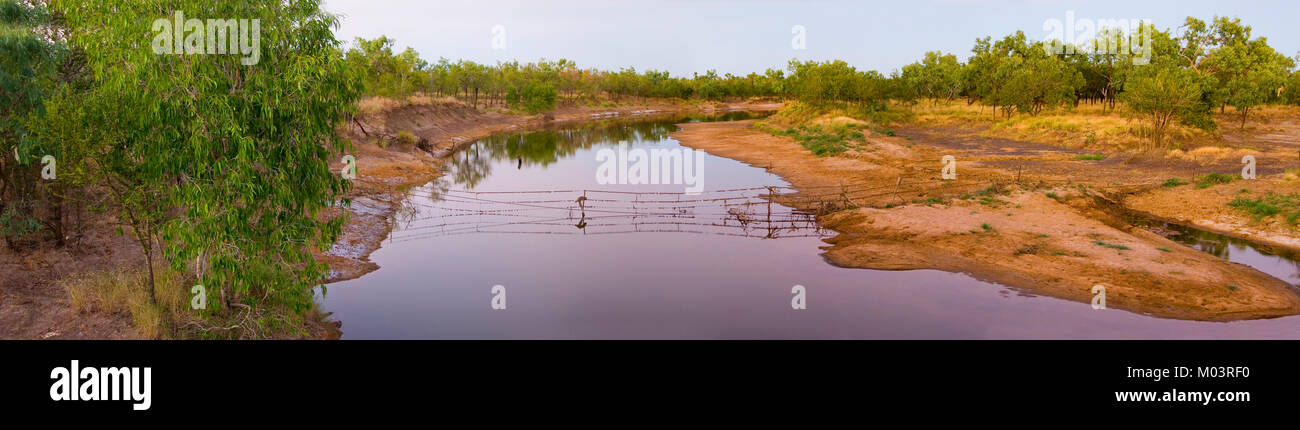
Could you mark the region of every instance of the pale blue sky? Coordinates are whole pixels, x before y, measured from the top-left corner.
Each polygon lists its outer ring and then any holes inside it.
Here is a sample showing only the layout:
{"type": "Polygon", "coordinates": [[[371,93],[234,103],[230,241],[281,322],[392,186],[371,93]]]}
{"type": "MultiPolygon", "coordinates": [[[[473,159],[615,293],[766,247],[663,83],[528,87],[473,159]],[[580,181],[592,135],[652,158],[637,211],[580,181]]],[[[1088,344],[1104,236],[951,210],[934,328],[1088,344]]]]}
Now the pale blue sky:
{"type": "Polygon", "coordinates": [[[888,72],[919,59],[926,50],[940,50],[966,57],[976,37],[1005,35],[1023,29],[1031,39],[1045,39],[1044,23],[1051,18],[1065,22],[1067,11],[1073,11],[1076,19],[1150,19],[1160,29],[1177,28],[1187,15],[1209,20],[1215,15],[1239,17],[1254,29],[1254,36],[1266,36],[1272,46],[1290,57],[1300,51],[1300,2],[1284,1],[1001,0],[787,1],[771,0],[655,1],[507,0],[437,1],[403,0],[324,0],[327,11],[345,15],[338,35],[343,41],[385,34],[396,39],[398,47],[411,46],[431,61],[443,57],[484,62],[567,58],[576,61],[580,67],[658,69],[682,76],[711,69],[739,74],[775,67],[784,69],[788,59],[843,59],[855,67],[888,72]],[[492,50],[493,25],[505,26],[506,50],[492,50]],[[806,50],[794,50],[791,45],[795,24],[806,28],[806,50]]]}

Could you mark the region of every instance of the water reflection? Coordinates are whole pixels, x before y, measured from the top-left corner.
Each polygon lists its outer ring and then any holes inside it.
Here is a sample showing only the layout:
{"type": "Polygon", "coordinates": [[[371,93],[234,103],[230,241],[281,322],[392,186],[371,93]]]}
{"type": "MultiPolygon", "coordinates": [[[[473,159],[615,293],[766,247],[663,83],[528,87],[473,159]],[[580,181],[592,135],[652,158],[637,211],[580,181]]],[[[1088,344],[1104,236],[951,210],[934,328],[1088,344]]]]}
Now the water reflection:
{"type": "Polygon", "coordinates": [[[545,168],[582,150],[589,149],[598,144],[664,141],[668,134],[677,130],[676,124],[684,122],[704,122],[742,120],[764,117],[771,114],[740,111],[716,115],[694,114],[672,116],[650,120],[640,119],[610,120],[588,123],[564,128],[522,133],[498,134],[478,141],[454,153],[447,159],[444,178],[465,189],[473,189],[492,173],[492,167],[504,160],[514,160],[513,166],[517,170],[537,166],[545,168]]]}
{"type": "Polygon", "coordinates": [[[1294,285],[1300,286],[1300,252],[1258,244],[1224,235],[1175,224],[1137,219],[1133,223],[1147,228],[1172,240],[1223,259],[1248,265],[1294,285]]]}

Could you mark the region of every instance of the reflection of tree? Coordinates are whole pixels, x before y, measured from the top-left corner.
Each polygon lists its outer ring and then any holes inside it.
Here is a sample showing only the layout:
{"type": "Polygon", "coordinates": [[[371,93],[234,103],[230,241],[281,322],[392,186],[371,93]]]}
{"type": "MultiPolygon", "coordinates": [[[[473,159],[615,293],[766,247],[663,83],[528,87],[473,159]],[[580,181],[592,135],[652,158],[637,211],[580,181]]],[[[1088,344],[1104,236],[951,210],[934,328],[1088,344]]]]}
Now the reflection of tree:
{"type": "MultiPolygon", "coordinates": [[[[596,145],[624,142],[656,142],[666,140],[668,134],[678,129],[675,124],[687,121],[739,120],[753,118],[755,114],[741,111],[717,115],[695,114],[649,120],[641,119],[615,120],[581,124],[577,126],[523,133],[508,133],[492,135],[453,153],[445,170],[451,181],[465,189],[473,189],[490,174],[493,163],[508,160],[513,161],[522,166],[548,166],[581,150],[589,149],[596,145]]],[[[451,184],[444,184],[443,191],[451,184]]]]}
{"type": "Polygon", "coordinates": [[[645,121],[617,121],[590,123],[568,128],[521,133],[513,133],[492,135],[453,153],[446,168],[447,176],[456,184],[471,190],[490,174],[493,163],[505,160],[517,161],[522,166],[548,166],[579,151],[601,144],[624,142],[655,142],[667,139],[667,135],[677,129],[675,124],[693,118],[683,116],[674,118],[645,121]]]}
{"type": "Polygon", "coordinates": [[[1296,267],[1295,277],[1300,279],[1300,252],[1254,244],[1248,241],[1236,239],[1228,236],[1186,227],[1174,224],[1164,224],[1163,229],[1181,233],[1170,238],[1195,247],[1205,252],[1224,259],[1229,259],[1232,247],[1250,248],[1262,255],[1277,257],[1286,261],[1296,267]]]}
{"type": "Polygon", "coordinates": [[[472,189],[490,174],[493,159],[492,152],[485,148],[484,142],[478,142],[452,154],[448,173],[455,183],[462,185],[467,189],[472,189]]]}

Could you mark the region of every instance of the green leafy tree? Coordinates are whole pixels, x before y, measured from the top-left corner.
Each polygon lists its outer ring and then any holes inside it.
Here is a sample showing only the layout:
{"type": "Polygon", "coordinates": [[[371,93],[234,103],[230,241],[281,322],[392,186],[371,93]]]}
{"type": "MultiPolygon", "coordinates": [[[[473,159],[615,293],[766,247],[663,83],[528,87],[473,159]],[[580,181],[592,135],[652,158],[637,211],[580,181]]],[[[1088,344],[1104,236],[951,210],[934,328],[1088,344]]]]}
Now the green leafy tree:
{"type": "Polygon", "coordinates": [[[1147,118],[1152,128],[1152,141],[1155,147],[1162,147],[1168,127],[1176,120],[1204,110],[1201,100],[1202,90],[1201,78],[1194,70],[1166,65],[1151,65],[1137,68],[1121,97],[1127,107],[1137,114],[1147,118]]]}
{"type": "Polygon", "coordinates": [[[531,114],[538,114],[552,111],[556,108],[557,91],[554,87],[548,84],[530,84],[523,89],[521,97],[525,110],[531,114]]]}
{"type": "Polygon", "coordinates": [[[83,103],[86,132],[101,145],[95,168],[115,201],[118,215],[131,229],[150,263],[151,284],[154,251],[162,250],[175,270],[191,270],[210,293],[223,298],[209,303],[253,305],[274,303],[299,311],[312,305],[312,288],[323,279],[327,268],[313,259],[310,251],[331,245],[341,229],[343,218],[323,219],[321,209],[338,204],[349,184],[329,168],[349,145],[335,133],[335,125],[354,109],[361,92],[361,77],[348,68],[332,31],[338,18],[322,11],[317,0],[228,2],[107,0],[88,3],[73,0],[50,3],[65,16],[71,43],[84,51],[94,77],[93,86],[71,103],[83,103]],[[147,18],[167,18],[178,10],[190,17],[260,19],[260,61],[252,65],[241,64],[241,55],[166,55],[152,52],[147,18]]]}

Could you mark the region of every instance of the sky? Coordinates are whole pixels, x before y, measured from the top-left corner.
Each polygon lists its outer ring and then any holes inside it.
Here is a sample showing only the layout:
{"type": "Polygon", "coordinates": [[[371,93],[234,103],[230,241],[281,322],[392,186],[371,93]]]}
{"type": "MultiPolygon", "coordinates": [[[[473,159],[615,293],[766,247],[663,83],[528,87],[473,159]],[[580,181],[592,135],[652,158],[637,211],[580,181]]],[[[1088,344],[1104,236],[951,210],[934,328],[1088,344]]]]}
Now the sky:
{"type": "Polygon", "coordinates": [[[741,75],[773,68],[784,69],[789,59],[818,60],[841,59],[860,69],[888,73],[921,58],[926,51],[940,50],[966,59],[976,38],[987,36],[1000,37],[1022,29],[1031,40],[1046,39],[1049,19],[1059,23],[1088,21],[1149,19],[1160,29],[1177,29],[1188,15],[1209,21],[1214,16],[1238,17],[1253,29],[1252,37],[1264,36],[1275,49],[1288,56],[1300,55],[1300,1],[1113,0],[1085,1],[1051,0],[918,0],[860,1],[710,0],[603,1],[591,0],[324,0],[324,9],[344,16],[336,37],[349,43],[356,37],[373,38],[383,34],[395,39],[398,51],[410,45],[430,62],[442,57],[492,64],[508,60],[570,59],[581,68],[663,70],[685,77],[710,70],[741,75]],[[798,26],[802,26],[803,49],[796,49],[798,26]]]}

